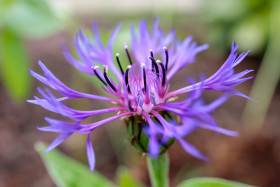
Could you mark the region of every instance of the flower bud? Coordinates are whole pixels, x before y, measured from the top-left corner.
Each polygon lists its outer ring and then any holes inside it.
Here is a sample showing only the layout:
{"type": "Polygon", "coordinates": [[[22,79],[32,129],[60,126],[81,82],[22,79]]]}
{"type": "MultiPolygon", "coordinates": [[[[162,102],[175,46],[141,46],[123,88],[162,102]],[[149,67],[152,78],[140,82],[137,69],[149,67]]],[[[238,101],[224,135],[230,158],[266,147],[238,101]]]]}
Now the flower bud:
{"type": "MultiPolygon", "coordinates": [[[[148,153],[149,136],[146,130],[150,127],[149,126],[146,120],[145,120],[140,116],[136,115],[138,116],[130,116],[128,120],[127,121],[127,127],[129,140],[131,144],[132,145],[136,148],[142,152],[147,153],[148,153]]],[[[174,142],[174,138],[171,138],[164,142],[163,143],[162,136],[158,136],[158,141],[161,142],[160,150],[160,154],[164,153],[172,144],[174,142]]],[[[173,120],[171,116],[166,112],[162,114],[161,115],[167,120],[173,120]]],[[[151,117],[159,126],[159,127],[163,126],[160,123],[156,121],[155,117],[151,117]]]]}

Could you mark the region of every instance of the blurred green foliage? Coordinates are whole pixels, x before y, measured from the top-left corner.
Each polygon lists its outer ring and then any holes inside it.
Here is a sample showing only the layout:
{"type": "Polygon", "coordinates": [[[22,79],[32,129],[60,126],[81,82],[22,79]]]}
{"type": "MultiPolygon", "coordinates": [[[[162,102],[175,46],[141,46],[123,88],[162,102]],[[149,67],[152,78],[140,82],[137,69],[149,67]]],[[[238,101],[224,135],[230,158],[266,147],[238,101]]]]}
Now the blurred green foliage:
{"type": "Polygon", "coordinates": [[[144,185],[143,185],[135,179],[133,177],[129,171],[129,170],[124,167],[120,167],[117,172],[118,178],[118,186],[121,187],[144,187],[144,185]]]}
{"type": "Polygon", "coordinates": [[[252,49],[253,53],[257,54],[264,51],[267,43],[271,21],[270,20],[270,16],[272,9],[272,2],[278,0],[229,0],[225,1],[221,0],[210,0],[208,1],[203,1],[202,9],[202,13],[199,17],[203,24],[208,25],[207,34],[208,38],[206,39],[218,44],[219,48],[223,49],[227,49],[230,44],[234,41],[240,45],[240,50],[245,50],[252,49]]]}
{"type": "MultiPolygon", "coordinates": [[[[40,155],[46,167],[49,174],[57,186],[62,187],[90,187],[88,186],[97,187],[111,187],[116,186],[107,179],[101,175],[96,171],[92,173],[89,172],[89,168],[69,158],[55,149],[47,153],[43,151],[48,147],[42,143],[36,143],[35,147],[37,151],[40,155]]],[[[147,158],[147,162],[149,170],[151,182],[153,187],[169,187],[168,177],[169,165],[169,160],[167,154],[164,154],[155,159],[147,158]]],[[[242,183],[230,181],[218,178],[200,177],[202,178],[194,178],[183,181],[178,187],[254,187],[242,183]]],[[[126,168],[122,167],[118,169],[117,175],[118,175],[118,187],[142,187],[145,186],[133,178],[133,177],[126,168]]]]}
{"type": "Polygon", "coordinates": [[[271,8],[270,19],[268,20],[270,24],[269,29],[269,33],[268,42],[264,56],[259,70],[254,83],[250,96],[260,102],[257,103],[251,102],[248,101],[243,116],[243,122],[247,124],[247,129],[252,131],[252,129],[256,130],[260,130],[264,123],[266,116],[268,110],[273,97],[275,93],[276,88],[280,78],[280,61],[279,63],[280,55],[279,51],[280,41],[280,1],[275,1],[275,0],[270,2],[272,3],[271,8]]]}
{"type": "Polygon", "coordinates": [[[88,167],[69,158],[63,154],[56,150],[53,150],[47,153],[44,152],[47,146],[42,143],[36,143],[35,147],[37,151],[40,155],[46,167],[49,174],[52,178],[56,185],[60,187],[111,187],[116,186],[97,172],[91,173],[88,167]]]}
{"type": "Polygon", "coordinates": [[[0,29],[4,28],[10,32],[14,33],[14,34],[23,38],[27,38],[42,37],[49,35],[55,32],[61,25],[55,14],[52,10],[48,3],[44,0],[3,0],[0,4],[0,18],[1,16],[0,25],[0,29]]]}
{"type": "Polygon", "coordinates": [[[23,101],[27,96],[30,90],[30,86],[31,82],[27,68],[30,64],[26,49],[24,45],[24,40],[28,38],[38,38],[47,36],[57,31],[62,26],[60,21],[45,0],[0,0],[0,51],[1,77],[10,96],[17,101],[23,101]]]}
{"type": "Polygon", "coordinates": [[[30,89],[30,80],[31,78],[29,74],[27,69],[29,62],[29,60],[25,51],[24,45],[22,39],[18,36],[8,31],[3,29],[1,33],[0,49],[2,53],[1,56],[1,64],[0,62],[2,80],[5,86],[10,93],[10,97],[17,99],[24,99],[27,95],[30,89]]]}
{"type": "Polygon", "coordinates": [[[219,178],[203,177],[197,177],[199,178],[195,178],[184,181],[180,184],[179,183],[178,187],[253,187],[253,186],[237,182],[235,182],[219,178]]]}
{"type": "MultiPolygon", "coordinates": [[[[37,151],[40,155],[44,163],[49,174],[52,178],[56,185],[60,187],[111,187],[116,186],[112,182],[108,180],[96,171],[92,173],[90,172],[88,167],[76,161],[69,158],[63,154],[56,150],[53,150],[47,153],[43,151],[48,147],[42,143],[35,143],[35,147],[37,151]]],[[[122,167],[117,170],[118,186],[121,187],[143,187],[143,185],[135,179],[133,177],[126,168],[122,167]]]]}

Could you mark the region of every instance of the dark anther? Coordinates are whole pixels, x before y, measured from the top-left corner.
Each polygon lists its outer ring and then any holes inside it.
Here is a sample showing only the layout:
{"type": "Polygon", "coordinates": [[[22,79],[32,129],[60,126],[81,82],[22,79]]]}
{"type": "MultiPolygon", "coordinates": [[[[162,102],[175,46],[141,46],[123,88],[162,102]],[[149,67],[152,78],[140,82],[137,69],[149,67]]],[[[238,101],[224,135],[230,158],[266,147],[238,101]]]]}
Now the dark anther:
{"type": "Polygon", "coordinates": [[[105,66],[104,69],[104,77],[106,81],[112,89],[116,92],[116,89],[113,85],[109,79],[107,75],[108,67],[105,66]]]}
{"type": "Polygon", "coordinates": [[[124,46],[128,59],[130,63],[130,65],[132,65],[132,61],[128,50],[128,47],[125,43],[124,46]]]}
{"type": "Polygon", "coordinates": [[[128,65],[125,73],[125,83],[127,87],[128,93],[131,93],[130,87],[128,81],[128,75],[129,71],[131,68],[130,64],[129,67],[128,65]]]}
{"type": "Polygon", "coordinates": [[[94,66],[96,67],[92,67],[94,72],[94,73],[101,82],[106,86],[107,86],[107,84],[100,76],[96,69],[99,69],[99,66],[94,66]]]}
{"type": "Polygon", "coordinates": [[[156,62],[154,58],[150,56],[149,58],[151,59],[152,63],[152,68],[154,68],[155,67],[157,75],[159,76],[159,70],[156,62]]]}
{"type": "Polygon", "coordinates": [[[154,55],[152,50],[150,50],[150,55],[153,59],[154,57],[154,55]]]}
{"type": "Polygon", "coordinates": [[[168,69],[168,63],[169,57],[168,52],[168,48],[164,47],[163,49],[164,49],[166,57],[165,67],[166,73],[168,69]]]}
{"type": "Polygon", "coordinates": [[[162,86],[166,85],[165,84],[166,75],[165,74],[165,69],[163,63],[161,61],[157,61],[157,63],[161,66],[162,72],[162,86]]]}
{"type": "MultiPolygon", "coordinates": [[[[150,55],[153,59],[154,57],[154,55],[152,50],[148,51],[150,52],[150,55]]],[[[152,72],[154,72],[154,70],[153,65],[154,67],[153,62],[151,68],[152,66],[152,72]]]]}
{"type": "Polygon", "coordinates": [[[144,88],[145,94],[147,90],[146,85],[146,75],[145,68],[145,64],[142,63],[141,66],[143,69],[144,85],[144,88]]]}
{"type": "Polygon", "coordinates": [[[124,75],[124,72],[120,63],[119,58],[119,53],[116,54],[116,59],[119,67],[121,71],[122,75],[124,75]]]}
{"type": "Polygon", "coordinates": [[[131,105],[131,101],[129,99],[128,104],[130,111],[133,111],[133,109],[131,105]]]}

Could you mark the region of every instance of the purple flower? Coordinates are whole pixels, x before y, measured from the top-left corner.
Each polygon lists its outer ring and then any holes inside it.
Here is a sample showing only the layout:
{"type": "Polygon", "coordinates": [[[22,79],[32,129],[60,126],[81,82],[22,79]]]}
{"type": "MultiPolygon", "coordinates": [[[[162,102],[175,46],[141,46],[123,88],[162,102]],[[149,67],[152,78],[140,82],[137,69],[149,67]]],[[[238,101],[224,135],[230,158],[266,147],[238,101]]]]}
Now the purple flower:
{"type": "Polygon", "coordinates": [[[38,127],[38,130],[61,133],[50,145],[46,151],[50,151],[61,143],[74,133],[88,134],[87,143],[87,153],[91,172],[94,170],[95,158],[89,134],[96,128],[108,122],[121,118],[137,117],[143,119],[144,123],[143,131],[148,138],[147,151],[151,157],[156,157],[160,154],[162,145],[166,144],[169,140],[177,140],[185,151],[198,159],[209,160],[192,145],[186,142],[183,138],[198,128],[202,128],[231,136],[237,136],[236,132],[224,129],[218,126],[211,115],[215,109],[226,101],[230,94],[237,95],[251,99],[245,95],[231,88],[253,77],[242,78],[253,70],[246,70],[239,73],[234,73],[234,67],[244,59],[248,52],[238,55],[236,51],[238,47],[233,43],[231,52],[227,60],[215,74],[208,78],[201,77],[200,82],[190,81],[190,85],[168,93],[169,81],[177,71],[195,62],[195,58],[198,53],[208,48],[208,45],[199,45],[189,37],[182,41],[175,38],[175,30],[165,35],[158,26],[158,19],[155,19],[152,32],[149,32],[146,22],[141,20],[137,36],[133,24],[131,28],[131,51],[125,43],[124,48],[129,63],[128,67],[123,66],[124,57],[118,54],[113,58],[112,50],[115,37],[121,25],[114,30],[106,46],[102,42],[95,22],[93,26],[94,38],[89,38],[83,35],[82,31],[78,32],[74,41],[79,59],[74,58],[66,48],[64,54],[66,59],[75,67],[85,73],[98,77],[105,91],[109,93],[111,97],[88,94],[76,91],[68,87],[57,78],[53,74],[41,61],[38,62],[44,73],[43,77],[30,69],[31,75],[49,87],[61,94],[61,98],[56,98],[49,89],[42,90],[37,88],[42,98],[34,96],[34,100],[29,100],[30,103],[37,104],[48,110],[59,114],[73,121],[69,122],[46,118],[50,126],[38,127]],[[76,110],[67,106],[62,102],[74,98],[86,98],[107,101],[115,105],[111,108],[89,111],[76,110]],[[205,104],[201,98],[204,89],[222,92],[226,94],[209,104],[205,104]],[[91,116],[112,112],[112,117],[96,122],[84,125],[82,121],[91,116]],[[174,98],[183,93],[188,93],[188,97],[184,101],[176,102],[174,98]],[[182,119],[180,125],[171,116],[176,115],[182,119]],[[117,79],[117,83],[108,75],[108,71],[112,72],[117,79]]]}

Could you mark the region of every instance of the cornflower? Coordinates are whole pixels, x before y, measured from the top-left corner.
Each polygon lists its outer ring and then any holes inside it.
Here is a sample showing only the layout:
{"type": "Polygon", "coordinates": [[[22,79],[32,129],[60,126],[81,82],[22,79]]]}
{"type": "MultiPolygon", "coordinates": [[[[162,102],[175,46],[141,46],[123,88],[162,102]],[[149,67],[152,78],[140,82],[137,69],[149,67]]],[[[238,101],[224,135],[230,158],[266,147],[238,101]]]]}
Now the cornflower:
{"type": "Polygon", "coordinates": [[[38,105],[48,110],[59,114],[73,121],[73,123],[45,117],[50,126],[38,127],[38,130],[61,133],[47,148],[46,153],[59,145],[74,133],[88,134],[86,146],[90,170],[94,171],[95,158],[90,135],[97,127],[114,120],[121,118],[126,118],[132,144],[143,152],[147,152],[151,158],[155,158],[169,147],[174,140],[178,141],[186,152],[193,156],[203,160],[209,160],[198,149],[183,139],[185,137],[198,128],[206,129],[231,136],[237,136],[237,132],[224,129],[218,126],[211,115],[213,111],[227,100],[230,95],[238,95],[250,99],[249,97],[231,88],[253,77],[243,77],[253,70],[246,70],[239,73],[234,73],[234,68],[245,58],[249,51],[239,55],[236,51],[238,47],[233,41],[231,51],[228,58],[218,71],[208,78],[202,76],[198,82],[191,79],[189,85],[177,90],[168,92],[170,79],[181,69],[194,62],[198,53],[208,48],[208,44],[198,45],[190,36],[182,41],[176,38],[174,29],[165,36],[158,26],[159,19],[155,18],[152,31],[150,34],[147,24],[144,20],[140,21],[138,35],[135,31],[134,25],[131,26],[131,49],[124,43],[124,49],[129,65],[125,67],[121,62],[124,58],[117,54],[113,56],[112,51],[115,38],[122,24],[119,24],[114,30],[106,46],[102,42],[95,22],[93,26],[94,38],[89,38],[79,31],[74,41],[79,59],[74,58],[64,45],[64,55],[68,62],[80,71],[98,78],[104,90],[109,93],[111,97],[83,93],[72,89],[64,84],[39,60],[39,64],[45,75],[40,75],[29,69],[32,76],[59,93],[63,96],[57,99],[49,89],[38,89],[42,99],[34,95],[34,100],[29,100],[28,102],[38,105]],[[117,106],[105,109],[88,111],[74,110],[62,102],[73,98],[85,98],[110,102],[117,106]],[[218,91],[226,93],[208,105],[201,101],[201,96],[204,90],[218,91]],[[91,116],[114,112],[113,116],[100,121],[84,125],[82,121],[91,116]],[[176,102],[175,98],[179,95],[188,93],[188,97],[182,101],[176,102]],[[117,82],[107,75],[110,70],[116,78],[117,82]],[[175,121],[174,116],[179,116],[180,122],[175,121]]]}

